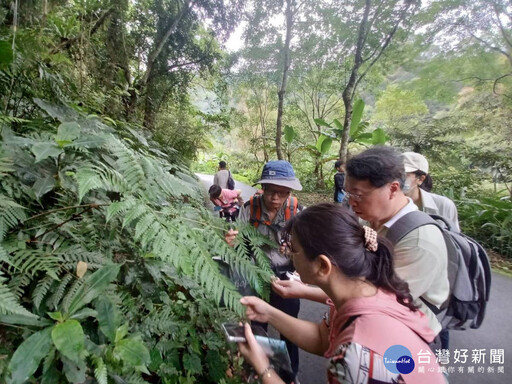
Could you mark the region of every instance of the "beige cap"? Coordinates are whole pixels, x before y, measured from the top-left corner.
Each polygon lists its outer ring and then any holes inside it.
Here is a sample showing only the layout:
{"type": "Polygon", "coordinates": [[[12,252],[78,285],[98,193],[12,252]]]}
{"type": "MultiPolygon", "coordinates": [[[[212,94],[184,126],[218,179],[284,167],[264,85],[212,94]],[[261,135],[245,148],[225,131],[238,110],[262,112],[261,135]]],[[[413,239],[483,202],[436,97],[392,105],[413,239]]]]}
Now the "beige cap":
{"type": "Polygon", "coordinates": [[[414,152],[406,152],[402,154],[404,161],[405,173],[420,171],[428,174],[429,169],[429,165],[427,159],[422,155],[418,153],[414,152]]]}

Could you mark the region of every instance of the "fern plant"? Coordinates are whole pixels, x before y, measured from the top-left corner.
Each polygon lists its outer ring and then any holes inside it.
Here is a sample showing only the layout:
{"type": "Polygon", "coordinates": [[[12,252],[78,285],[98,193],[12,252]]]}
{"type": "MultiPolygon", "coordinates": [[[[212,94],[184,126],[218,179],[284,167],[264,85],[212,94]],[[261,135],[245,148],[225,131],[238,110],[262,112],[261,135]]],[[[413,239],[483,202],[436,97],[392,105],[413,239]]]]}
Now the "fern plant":
{"type": "Polygon", "coordinates": [[[97,116],[84,116],[70,108],[37,99],[36,103],[47,116],[31,125],[20,135],[3,125],[0,158],[0,199],[2,206],[0,217],[0,321],[4,326],[0,332],[9,363],[0,365],[0,381],[14,384],[32,380],[44,383],[81,382],[87,381],[101,383],[124,382],[238,382],[236,377],[227,377],[226,372],[231,363],[219,324],[226,319],[234,320],[243,314],[239,293],[230,280],[220,272],[214,257],[219,258],[250,283],[254,290],[263,297],[268,296],[271,273],[267,258],[259,249],[262,244],[271,244],[251,227],[239,227],[241,240],[233,249],[224,242],[223,235],[225,222],[213,217],[204,207],[201,188],[184,165],[174,163],[148,139],[123,124],[108,126],[97,116]]]}

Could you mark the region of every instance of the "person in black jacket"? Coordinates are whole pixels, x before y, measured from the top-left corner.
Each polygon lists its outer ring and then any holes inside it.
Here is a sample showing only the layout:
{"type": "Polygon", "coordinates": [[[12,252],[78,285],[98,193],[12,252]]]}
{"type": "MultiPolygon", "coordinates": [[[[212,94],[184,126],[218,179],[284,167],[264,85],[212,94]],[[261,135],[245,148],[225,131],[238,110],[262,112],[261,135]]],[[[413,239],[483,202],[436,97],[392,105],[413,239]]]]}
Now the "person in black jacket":
{"type": "Polygon", "coordinates": [[[342,203],[345,197],[344,185],[345,177],[345,171],[344,166],[345,168],[344,162],[340,160],[335,162],[335,168],[338,172],[334,176],[334,181],[335,185],[334,192],[334,202],[338,203],[342,203]]]}

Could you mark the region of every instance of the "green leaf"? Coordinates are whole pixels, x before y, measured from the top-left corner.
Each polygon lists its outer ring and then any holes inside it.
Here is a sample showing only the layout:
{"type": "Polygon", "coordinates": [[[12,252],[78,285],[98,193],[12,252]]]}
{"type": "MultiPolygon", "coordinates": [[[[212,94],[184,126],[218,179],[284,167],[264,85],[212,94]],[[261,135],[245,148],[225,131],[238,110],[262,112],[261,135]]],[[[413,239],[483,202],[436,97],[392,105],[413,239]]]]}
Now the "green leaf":
{"type": "Polygon", "coordinates": [[[360,143],[371,144],[373,140],[373,134],[371,133],[365,133],[358,135],[355,141],[360,143]]]}
{"type": "Polygon", "coordinates": [[[327,136],[322,134],[323,135],[320,135],[315,146],[319,153],[320,152],[321,152],[322,145],[323,141],[327,138],[327,136]]]}
{"type": "Polygon", "coordinates": [[[83,284],[79,288],[69,306],[68,310],[69,314],[73,314],[87,304],[99,296],[108,286],[111,282],[115,280],[119,272],[120,266],[116,264],[111,264],[103,267],[87,277],[83,284]]]}
{"type": "Polygon", "coordinates": [[[128,331],[128,325],[126,324],[124,324],[122,325],[116,329],[115,342],[116,344],[119,340],[120,341],[127,335],[128,331]]]}
{"type": "Polygon", "coordinates": [[[49,320],[43,318],[39,318],[34,315],[34,317],[17,314],[15,315],[0,315],[0,323],[14,325],[22,325],[42,327],[47,326],[55,324],[49,320]]]}
{"type": "Polygon", "coordinates": [[[72,319],[81,320],[89,317],[97,317],[97,311],[94,310],[90,308],[82,308],[84,309],[78,311],[69,318],[72,319]]]}
{"type": "Polygon", "coordinates": [[[386,134],[384,130],[382,128],[378,128],[374,130],[372,134],[372,144],[375,145],[382,145],[386,143],[386,142],[389,138],[386,134]]]}
{"type": "Polygon", "coordinates": [[[351,123],[350,124],[350,128],[349,135],[352,137],[358,127],[361,120],[365,105],[364,101],[362,99],[358,99],[354,104],[353,106],[351,123]]]}
{"type": "Polygon", "coordinates": [[[103,296],[98,299],[96,306],[97,316],[99,327],[101,331],[111,342],[115,342],[116,332],[119,325],[118,322],[118,316],[114,306],[108,298],[103,296]]]}
{"type": "Polygon", "coordinates": [[[212,380],[212,381],[217,383],[221,381],[225,374],[226,368],[227,368],[225,364],[223,364],[221,356],[218,351],[212,350],[208,350],[206,357],[206,362],[208,369],[208,374],[212,380]]]}
{"type": "Polygon", "coordinates": [[[52,345],[51,335],[52,328],[49,327],[45,329],[33,334],[23,342],[19,346],[14,353],[9,364],[8,368],[11,373],[11,377],[7,381],[8,384],[22,384],[26,382],[38,368],[41,360],[48,354],[52,345]]]}
{"type": "Polygon", "coordinates": [[[12,63],[13,59],[13,52],[11,42],[10,42],[6,40],[0,40],[0,66],[6,66],[12,63]]]}
{"type": "Polygon", "coordinates": [[[328,124],[325,120],[318,118],[314,119],[314,120],[317,126],[322,126],[330,128],[332,128],[331,125],[328,124]]]}
{"type": "Polygon", "coordinates": [[[343,131],[343,125],[338,119],[334,119],[333,122],[334,126],[336,127],[336,131],[343,131]]]}
{"type": "Polygon", "coordinates": [[[146,367],[151,361],[149,352],[145,345],[144,345],[142,341],[134,338],[130,338],[124,339],[116,343],[114,350],[114,354],[124,362],[129,367],[134,367],[138,370],[145,373],[149,373],[146,367]]]}
{"type": "Polygon", "coordinates": [[[60,322],[64,321],[64,319],[61,312],[49,312],[47,313],[50,318],[59,322],[60,322]]]}
{"type": "Polygon", "coordinates": [[[186,371],[191,373],[192,374],[197,374],[202,372],[202,369],[201,360],[199,356],[195,354],[185,354],[183,357],[183,367],[186,371]]]}
{"type": "Polygon", "coordinates": [[[35,195],[38,200],[47,193],[54,189],[54,188],[56,184],[56,180],[52,176],[48,176],[43,178],[38,178],[32,187],[35,195]]]}
{"type": "Polygon", "coordinates": [[[284,134],[286,142],[290,144],[294,139],[296,136],[296,134],[292,126],[286,125],[284,129],[284,134]]]}
{"type": "Polygon", "coordinates": [[[66,145],[64,146],[71,146],[77,148],[99,148],[103,146],[106,142],[105,138],[101,136],[97,136],[87,135],[86,136],[82,136],[73,141],[73,142],[66,145]]]}
{"type": "Polygon", "coordinates": [[[56,136],[55,140],[61,149],[63,146],[72,142],[79,137],[81,129],[79,124],[75,122],[67,122],[61,124],[58,128],[57,136],[56,136]]]}
{"type": "Polygon", "coordinates": [[[47,142],[40,142],[33,145],[31,149],[32,153],[36,156],[36,163],[41,161],[49,157],[56,157],[63,153],[62,149],[58,147],[55,143],[47,142]]]}
{"type": "Polygon", "coordinates": [[[62,356],[63,370],[65,374],[68,381],[72,383],[83,383],[86,378],[86,374],[85,376],[87,365],[86,367],[85,361],[81,361],[77,364],[64,356],[62,356]]]}
{"type": "Polygon", "coordinates": [[[80,364],[84,350],[84,344],[85,336],[82,328],[80,324],[77,320],[68,320],[55,326],[51,334],[53,342],[57,349],[61,354],[75,363],[80,364]]]}

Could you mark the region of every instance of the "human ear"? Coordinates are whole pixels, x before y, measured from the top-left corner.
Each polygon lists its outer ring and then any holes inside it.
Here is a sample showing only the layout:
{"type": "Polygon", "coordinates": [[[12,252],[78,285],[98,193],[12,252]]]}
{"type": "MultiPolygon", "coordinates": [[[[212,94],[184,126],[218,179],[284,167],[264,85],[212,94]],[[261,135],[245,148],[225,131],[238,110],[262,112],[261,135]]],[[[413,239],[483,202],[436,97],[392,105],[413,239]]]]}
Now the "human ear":
{"type": "Polygon", "coordinates": [[[390,188],[391,196],[394,196],[397,192],[401,191],[400,184],[398,181],[393,181],[392,183],[391,181],[389,188],[390,188]]]}
{"type": "Polygon", "coordinates": [[[317,257],[315,261],[316,267],[316,271],[315,271],[317,275],[320,279],[329,276],[333,268],[333,265],[330,259],[325,255],[322,254],[317,257]]]}
{"type": "Polygon", "coordinates": [[[420,185],[425,181],[426,177],[426,175],[422,175],[416,178],[420,181],[419,182],[418,185],[420,185]]]}

